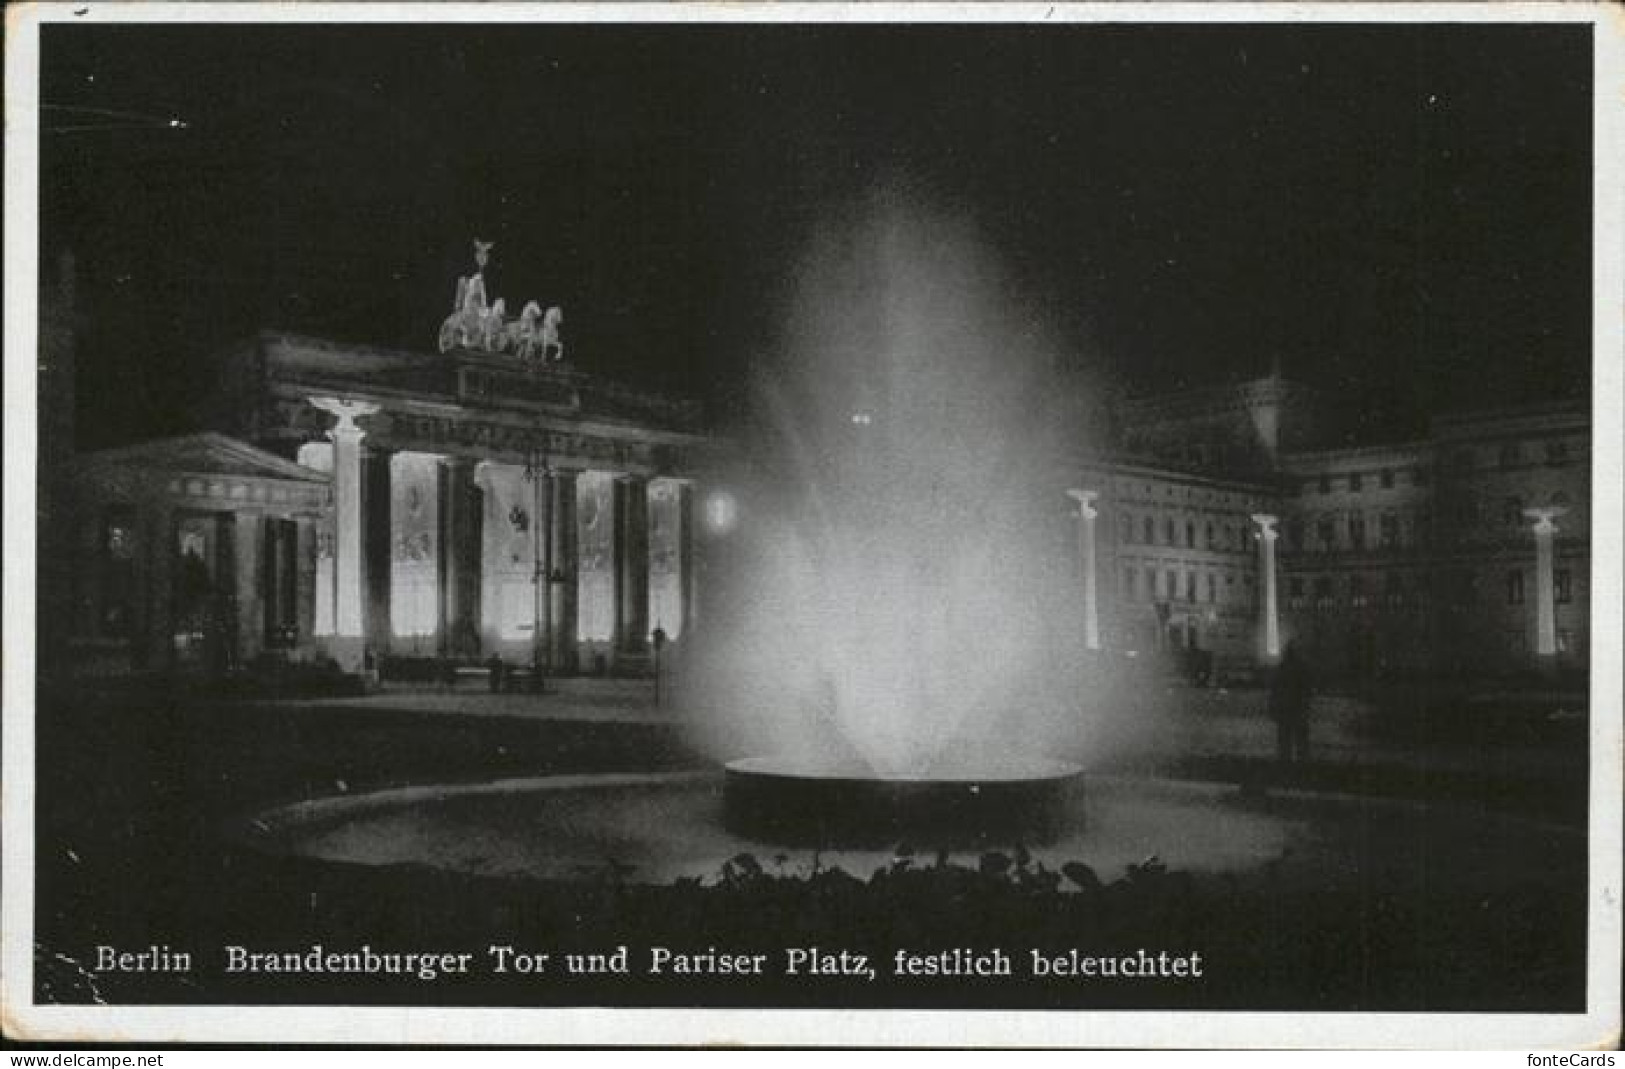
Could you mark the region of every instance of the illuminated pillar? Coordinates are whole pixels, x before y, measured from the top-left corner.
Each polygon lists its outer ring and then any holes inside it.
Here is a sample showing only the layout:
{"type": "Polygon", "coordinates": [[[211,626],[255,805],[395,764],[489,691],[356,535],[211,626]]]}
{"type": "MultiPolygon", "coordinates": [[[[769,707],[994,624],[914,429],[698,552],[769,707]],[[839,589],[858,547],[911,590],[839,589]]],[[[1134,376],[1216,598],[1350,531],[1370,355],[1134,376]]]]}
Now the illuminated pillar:
{"type": "Polygon", "coordinates": [[[612,474],[602,471],[586,471],[577,475],[577,536],[575,582],[577,601],[577,635],[580,642],[593,644],[588,651],[597,657],[604,654],[603,644],[611,644],[618,634],[617,557],[619,550],[616,485],[612,474]]]}
{"type": "Polygon", "coordinates": [[[482,492],[481,565],[479,578],[481,615],[480,628],[482,646],[486,652],[499,653],[500,625],[500,594],[497,564],[502,557],[504,540],[510,527],[501,495],[493,484],[493,463],[483,460],[475,466],[473,476],[475,484],[482,492]]]}
{"type": "Polygon", "coordinates": [[[435,454],[401,451],[390,456],[389,492],[391,645],[398,652],[421,657],[446,653],[443,615],[444,495],[442,458],[435,454]]]}
{"type": "Polygon", "coordinates": [[[1276,528],[1278,517],[1266,514],[1255,514],[1250,518],[1258,527],[1258,535],[1260,546],[1260,567],[1263,593],[1262,608],[1263,650],[1266,659],[1274,661],[1280,654],[1276,565],[1276,545],[1279,535],[1276,528]]]}
{"type": "Polygon", "coordinates": [[[1095,536],[1097,513],[1094,503],[1099,493],[1089,490],[1069,490],[1067,495],[1078,503],[1080,566],[1083,574],[1084,626],[1085,648],[1092,651],[1100,649],[1098,616],[1095,536]]]}
{"type": "Polygon", "coordinates": [[[697,584],[696,529],[694,511],[694,487],[687,481],[681,481],[678,486],[679,559],[682,578],[681,591],[681,613],[680,628],[682,634],[689,634],[698,618],[697,584]]]}
{"type": "Polygon", "coordinates": [[[690,516],[688,503],[690,495],[686,480],[668,477],[650,480],[648,496],[649,581],[648,622],[650,629],[661,627],[669,640],[679,640],[691,618],[690,597],[692,578],[690,516]]]}
{"type": "Polygon", "coordinates": [[[352,671],[361,667],[360,639],[364,636],[363,536],[361,491],[360,446],[364,433],[354,421],[379,411],[376,403],[313,396],[310,400],[315,407],[337,416],[337,423],[328,433],[333,443],[334,511],[334,633],[342,642],[334,651],[342,666],[352,671]]]}
{"type": "Polygon", "coordinates": [[[649,588],[648,483],[645,478],[628,476],[616,483],[624,507],[617,510],[620,547],[617,555],[620,568],[618,630],[621,649],[639,652],[645,648],[649,632],[648,613],[649,588]]]}
{"type": "Polygon", "coordinates": [[[577,492],[575,471],[554,471],[551,482],[553,498],[549,514],[553,535],[551,596],[553,628],[551,658],[555,671],[570,672],[576,669],[577,612],[576,584],[578,541],[576,510],[577,492]]]}
{"type": "Polygon", "coordinates": [[[1555,601],[1554,578],[1554,536],[1557,530],[1554,520],[1565,514],[1566,508],[1549,507],[1524,510],[1524,516],[1535,523],[1533,528],[1536,544],[1536,652],[1539,657],[1548,658],[1556,655],[1555,601]]]}

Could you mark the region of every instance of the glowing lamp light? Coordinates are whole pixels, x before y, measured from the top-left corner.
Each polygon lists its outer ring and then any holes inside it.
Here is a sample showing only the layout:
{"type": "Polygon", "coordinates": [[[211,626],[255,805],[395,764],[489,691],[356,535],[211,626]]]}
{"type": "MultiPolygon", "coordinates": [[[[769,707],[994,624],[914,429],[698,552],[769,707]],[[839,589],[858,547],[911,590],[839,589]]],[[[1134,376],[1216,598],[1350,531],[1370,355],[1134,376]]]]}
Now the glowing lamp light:
{"type": "Polygon", "coordinates": [[[736,526],[738,519],[738,507],[736,499],[726,491],[713,491],[706,499],[703,512],[707,528],[714,534],[727,534],[736,526]]]}

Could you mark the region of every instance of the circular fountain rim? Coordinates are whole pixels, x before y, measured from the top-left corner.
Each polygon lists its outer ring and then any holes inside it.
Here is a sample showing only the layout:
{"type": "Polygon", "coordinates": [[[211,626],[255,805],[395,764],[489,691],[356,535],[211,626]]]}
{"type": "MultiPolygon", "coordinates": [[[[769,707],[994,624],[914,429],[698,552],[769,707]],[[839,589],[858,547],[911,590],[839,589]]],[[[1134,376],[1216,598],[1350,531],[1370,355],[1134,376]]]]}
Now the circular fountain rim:
{"type": "Polygon", "coordinates": [[[865,769],[813,764],[794,757],[779,755],[755,755],[725,762],[725,770],[731,775],[815,782],[859,782],[876,784],[966,786],[982,784],[1033,784],[1068,780],[1082,775],[1082,767],[1073,763],[1049,758],[1004,759],[988,768],[973,771],[952,769],[913,775],[881,775],[865,769]]]}

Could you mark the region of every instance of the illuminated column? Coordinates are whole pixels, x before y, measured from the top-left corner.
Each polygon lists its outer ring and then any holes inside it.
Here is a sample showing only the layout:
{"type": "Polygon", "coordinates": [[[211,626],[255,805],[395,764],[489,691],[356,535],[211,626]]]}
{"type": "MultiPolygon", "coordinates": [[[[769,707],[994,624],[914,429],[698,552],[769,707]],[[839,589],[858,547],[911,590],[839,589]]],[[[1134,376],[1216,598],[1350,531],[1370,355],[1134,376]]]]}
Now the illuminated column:
{"type": "Polygon", "coordinates": [[[1554,562],[1554,536],[1557,530],[1555,520],[1568,510],[1560,507],[1526,509],[1523,514],[1533,522],[1536,545],[1536,654],[1542,658],[1556,655],[1555,598],[1553,566],[1554,562]]]}
{"type": "Polygon", "coordinates": [[[679,562],[682,578],[680,634],[690,634],[698,616],[697,589],[696,531],[694,512],[694,486],[686,480],[678,484],[679,562]]]}
{"type": "Polygon", "coordinates": [[[687,501],[689,490],[685,480],[668,477],[652,479],[649,485],[648,557],[649,561],[648,621],[650,629],[660,627],[670,641],[679,639],[690,616],[688,602],[691,564],[687,544],[690,538],[687,501]]]}
{"type": "Polygon", "coordinates": [[[390,597],[390,642],[395,651],[423,657],[446,653],[443,602],[444,512],[444,459],[437,454],[403,451],[391,455],[389,483],[390,597]]]}
{"type": "Polygon", "coordinates": [[[1280,654],[1276,566],[1276,545],[1279,535],[1276,528],[1278,517],[1266,514],[1255,514],[1250,518],[1258,527],[1258,536],[1260,544],[1260,566],[1263,591],[1262,605],[1263,651],[1266,658],[1272,660],[1278,658],[1280,654]]]}
{"type": "Polygon", "coordinates": [[[618,635],[622,648],[632,652],[644,650],[649,633],[648,612],[649,592],[648,481],[641,477],[627,476],[616,485],[624,506],[617,512],[620,547],[617,555],[621,573],[618,591],[620,605],[618,635]]]}
{"type": "MultiPolygon", "coordinates": [[[[337,417],[337,423],[328,433],[334,445],[334,577],[335,599],[334,632],[339,639],[361,639],[364,635],[364,595],[362,565],[363,533],[361,499],[360,446],[364,433],[354,421],[379,411],[376,403],[313,396],[311,404],[337,417]]],[[[354,649],[345,649],[340,659],[346,669],[353,670],[360,667],[360,650],[357,642],[354,649]]]]}
{"type": "Polygon", "coordinates": [[[1068,495],[1079,505],[1079,551],[1083,578],[1085,647],[1089,650],[1100,650],[1098,615],[1095,536],[1097,511],[1094,505],[1099,493],[1089,490],[1068,490],[1068,495]]]}
{"type": "Polygon", "coordinates": [[[493,483],[493,463],[483,460],[475,466],[473,474],[474,483],[482,493],[481,554],[480,581],[480,634],[484,652],[499,653],[500,627],[500,592],[497,564],[502,557],[504,542],[509,527],[500,493],[493,483]]]}
{"type": "Polygon", "coordinates": [[[560,470],[554,472],[551,482],[553,497],[549,515],[553,532],[553,575],[550,579],[553,619],[551,661],[556,672],[575,671],[577,631],[575,583],[578,563],[578,538],[576,512],[577,491],[575,471],[560,470]]]}
{"type": "Polygon", "coordinates": [[[618,529],[616,484],[611,473],[596,470],[579,473],[577,477],[577,537],[575,579],[577,603],[577,637],[582,642],[594,644],[591,653],[602,656],[602,646],[612,642],[617,634],[618,529]]]}

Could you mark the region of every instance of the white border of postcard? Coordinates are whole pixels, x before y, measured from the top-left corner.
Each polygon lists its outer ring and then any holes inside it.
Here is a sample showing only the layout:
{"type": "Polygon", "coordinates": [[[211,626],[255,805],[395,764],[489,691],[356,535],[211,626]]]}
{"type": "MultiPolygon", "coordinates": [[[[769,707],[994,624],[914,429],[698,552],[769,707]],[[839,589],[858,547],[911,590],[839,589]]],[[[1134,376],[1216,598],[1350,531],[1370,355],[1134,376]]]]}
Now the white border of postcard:
{"type": "Polygon", "coordinates": [[[1625,405],[1625,167],[1625,14],[1603,4],[1434,3],[854,4],[841,3],[607,4],[111,3],[81,0],[76,3],[16,4],[6,10],[6,165],[3,737],[3,883],[0,887],[0,1021],[8,1038],[121,1043],[496,1044],[1278,1048],[1611,1049],[1620,1043],[1621,849],[1622,564],[1623,412],[1625,405]],[[39,27],[44,22],[116,23],[167,21],[211,23],[574,22],[591,20],[633,22],[1071,22],[1568,23],[1594,26],[1594,383],[1590,875],[1588,1007],[1584,1014],[1493,1014],[1008,1011],[811,1011],[575,1008],[499,1009],[218,1006],[41,1006],[32,1004],[34,596],[39,27]]]}

